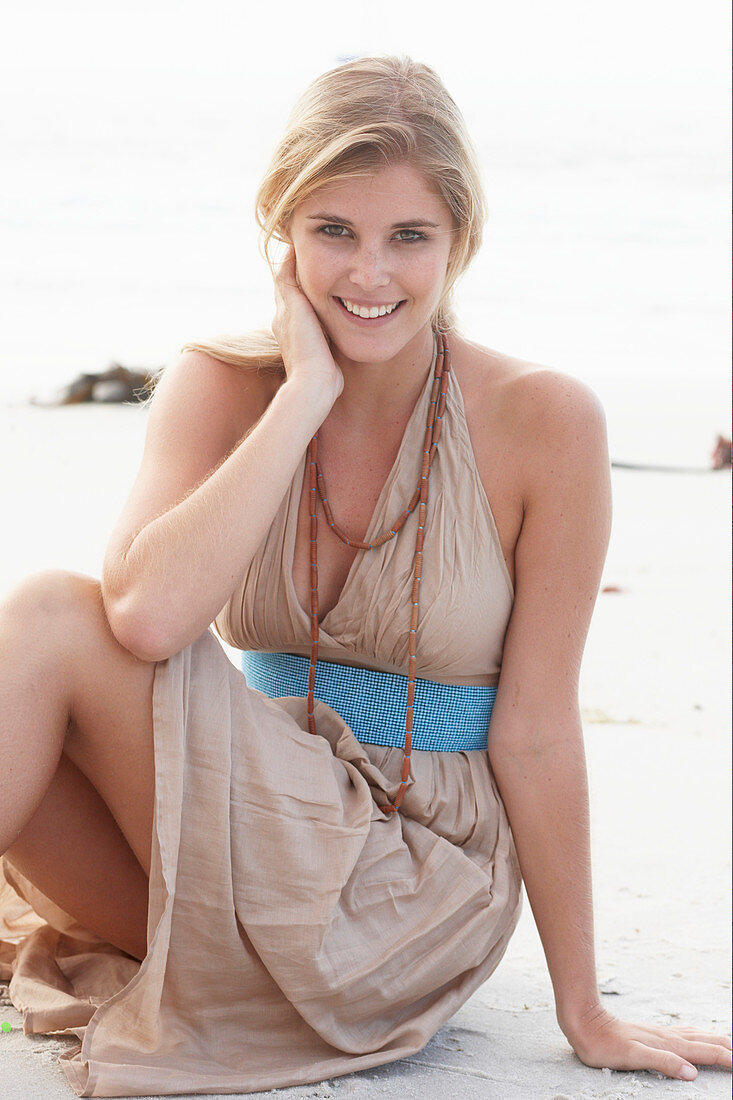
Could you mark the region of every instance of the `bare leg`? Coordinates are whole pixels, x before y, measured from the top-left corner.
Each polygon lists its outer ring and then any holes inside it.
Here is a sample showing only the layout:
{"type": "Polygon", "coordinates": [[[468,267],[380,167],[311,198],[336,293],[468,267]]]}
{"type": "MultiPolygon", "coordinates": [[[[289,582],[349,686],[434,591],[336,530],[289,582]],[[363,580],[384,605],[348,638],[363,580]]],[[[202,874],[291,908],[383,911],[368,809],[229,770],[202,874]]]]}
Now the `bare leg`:
{"type": "MultiPolygon", "coordinates": [[[[129,901],[133,930],[121,938],[140,955],[140,879],[129,861],[131,850],[143,871],[149,873],[154,797],[154,768],[152,718],[153,665],[136,659],[115,641],[105,618],[97,582],[74,574],[53,573],[29,579],[0,607],[0,719],[3,729],[0,763],[0,852],[8,851],[12,862],[80,923],[96,932],[112,912],[111,900],[117,888],[117,909],[126,907],[126,888],[135,890],[129,901]],[[63,842],[61,827],[86,838],[88,850],[63,842]],[[95,874],[116,879],[116,885],[92,884],[95,874]],[[114,821],[104,818],[103,807],[107,806],[114,821]],[[82,785],[80,771],[92,787],[82,785]],[[114,850],[118,859],[108,863],[114,850]],[[98,852],[89,847],[99,841],[98,852]]],[[[119,933],[109,941],[123,946],[119,933]]]]}
{"type": "Polygon", "coordinates": [[[37,888],[86,928],[139,960],[145,957],[148,901],[148,880],[106,805],[90,782],[63,753],[58,768],[40,807],[7,854],[13,866],[33,882],[37,888]]]}

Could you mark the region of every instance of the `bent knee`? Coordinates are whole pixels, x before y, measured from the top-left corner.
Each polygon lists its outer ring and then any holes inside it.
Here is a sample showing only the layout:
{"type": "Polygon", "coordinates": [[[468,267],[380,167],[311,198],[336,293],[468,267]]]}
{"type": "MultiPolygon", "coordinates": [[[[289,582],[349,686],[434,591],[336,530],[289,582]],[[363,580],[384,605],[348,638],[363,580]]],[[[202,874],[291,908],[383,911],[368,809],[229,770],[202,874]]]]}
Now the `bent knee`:
{"type": "Polygon", "coordinates": [[[11,613],[19,613],[26,619],[44,620],[50,624],[55,620],[77,614],[85,609],[103,613],[101,587],[98,580],[85,575],[63,570],[47,570],[30,576],[21,581],[10,593],[6,603],[7,610],[11,613]]]}
{"type": "MultiPolygon", "coordinates": [[[[89,688],[107,690],[120,674],[126,677],[134,670],[141,670],[142,662],[122,646],[114,636],[105,614],[100,582],[92,577],[59,569],[35,574],[22,581],[0,608],[0,639],[43,677],[55,676],[69,705],[89,688]]],[[[140,681],[139,690],[147,689],[147,681],[140,681]]]]}
{"type": "Polygon", "coordinates": [[[112,635],[105,616],[99,580],[85,575],[59,570],[52,570],[32,575],[21,582],[11,592],[1,608],[3,628],[19,641],[30,642],[34,648],[43,648],[44,643],[57,643],[62,651],[79,646],[83,640],[112,641],[112,635]]]}

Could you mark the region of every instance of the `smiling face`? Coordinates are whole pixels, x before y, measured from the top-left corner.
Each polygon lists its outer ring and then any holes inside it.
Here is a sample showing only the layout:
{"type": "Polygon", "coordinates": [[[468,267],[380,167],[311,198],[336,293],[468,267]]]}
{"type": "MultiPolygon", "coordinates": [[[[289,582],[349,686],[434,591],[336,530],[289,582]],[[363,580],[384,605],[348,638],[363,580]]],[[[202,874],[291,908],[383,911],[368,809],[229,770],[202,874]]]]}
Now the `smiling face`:
{"type": "Polygon", "coordinates": [[[416,337],[424,335],[444,289],[454,230],[450,209],[418,170],[405,163],[377,170],[373,175],[356,177],[320,187],[295,209],[290,226],[299,282],[340,356],[355,362],[385,362],[394,357],[416,337]]]}

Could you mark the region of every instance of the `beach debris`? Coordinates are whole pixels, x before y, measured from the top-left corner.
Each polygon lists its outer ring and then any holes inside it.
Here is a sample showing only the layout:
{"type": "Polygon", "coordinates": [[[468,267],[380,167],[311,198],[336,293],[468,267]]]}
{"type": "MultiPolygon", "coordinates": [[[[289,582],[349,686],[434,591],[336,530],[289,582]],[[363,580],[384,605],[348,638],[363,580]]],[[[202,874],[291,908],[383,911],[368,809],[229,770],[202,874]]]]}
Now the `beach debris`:
{"type": "Polygon", "coordinates": [[[614,460],[611,463],[612,468],[638,471],[670,473],[702,473],[729,469],[733,463],[733,442],[725,436],[718,434],[711,456],[710,466],[674,466],[626,462],[614,460]]]}
{"type": "Polygon", "coordinates": [[[723,469],[729,467],[733,464],[733,441],[719,434],[711,456],[712,468],[716,470],[723,469]]]}
{"type": "Polygon", "coordinates": [[[589,707],[581,707],[581,717],[584,723],[599,725],[641,725],[642,721],[631,716],[621,717],[614,716],[599,708],[589,707]]]}
{"type": "Polygon", "coordinates": [[[134,402],[144,400],[158,373],[156,370],[131,369],[113,362],[106,371],[95,373],[82,373],[69,383],[49,395],[31,398],[31,404],[45,406],[62,406],[89,402],[104,403],[134,402]]]}
{"type": "Polygon", "coordinates": [[[622,593],[626,590],[624,588],[618,585],[614,584],[606,584],[601,589],[601,593],[622,593]]]}

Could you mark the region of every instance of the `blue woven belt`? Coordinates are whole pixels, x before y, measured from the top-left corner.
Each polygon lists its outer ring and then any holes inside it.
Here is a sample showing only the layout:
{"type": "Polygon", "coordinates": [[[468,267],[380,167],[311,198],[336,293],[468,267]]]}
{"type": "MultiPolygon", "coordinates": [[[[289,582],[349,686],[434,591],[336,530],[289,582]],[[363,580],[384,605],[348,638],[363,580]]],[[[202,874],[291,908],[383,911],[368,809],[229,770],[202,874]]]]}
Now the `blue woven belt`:
{"type": "MultiPolygon", "coordinates": [[[[316,666],[315,696],[336,710],[360,742],[403,748],[405,736],[405,716],[408,677],[329,662],[319,661],[316,666]]],[[[486,750],[489,724],[496,691],[495,687],[476,685],[450,685],[416,678],[412,749],[427,751],[459,751],[486,750]]],[[[242,668],[248,684],[271,698],[289,696],[306,697],[309,663],[307,658],[284,653],[245,651],[242,655],[242,668]]]]}

